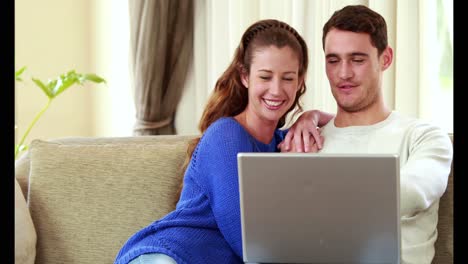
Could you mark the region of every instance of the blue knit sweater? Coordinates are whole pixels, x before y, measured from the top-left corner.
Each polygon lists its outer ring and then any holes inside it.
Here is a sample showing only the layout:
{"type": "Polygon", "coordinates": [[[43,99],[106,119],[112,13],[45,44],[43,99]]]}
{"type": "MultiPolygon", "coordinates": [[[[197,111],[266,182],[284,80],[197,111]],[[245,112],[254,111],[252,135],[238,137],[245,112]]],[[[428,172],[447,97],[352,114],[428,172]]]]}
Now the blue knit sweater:
{"type": "Polygon", "coordinates": [[[234,118],[226,117],[218,120],[211,125],[203,135],[193,154],[184,178],[184,187],[179,201],[174,211],[139,231],[126,242],[118,254],[115,261],[116,264],[125,264],[143,253],[163,253],[170,256],[176,260],[178,264],[242,263],[242,248],[238,183],[237,152],[277,152],[276,147],[283,139],[287,131],[277,130],[271,142],[267,144],[258,141],[247,132],[234,118]]]}

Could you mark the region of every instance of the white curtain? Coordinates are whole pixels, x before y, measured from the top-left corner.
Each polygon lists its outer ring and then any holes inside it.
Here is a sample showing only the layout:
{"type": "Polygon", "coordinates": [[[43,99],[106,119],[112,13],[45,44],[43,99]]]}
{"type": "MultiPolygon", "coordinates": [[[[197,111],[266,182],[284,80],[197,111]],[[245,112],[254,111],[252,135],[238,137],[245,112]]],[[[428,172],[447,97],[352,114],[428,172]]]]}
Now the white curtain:
{"type": "Polygon", "coordinates": [[[307,91],[303,98],[304,109],[319,109],[334,113],[336,112],[336,105],[329,88],[324,66],[325,61],[321,42],[323,25],[334,11],[350,4],[365,4],[385,17],[388,27],[389,43],[394,50],[395,57],[393,65],[384,73],[384,96],[388,106],[408,115],[430,119],[431,93],[428,89],[428,69],[423,68],[429,64],[431,51],[423,48],[427,18],[420,13],[426,14],[429,5],[427,0],[331,0],[327,1],[309,0],[197,0],[195,8],[194,62],[177,112],[175,125],[178,134],[198,134],[198,122],[204,109],[205,103],[217,79],[227,67],[245,29],[256,20],[268,18],[275,18],[289,23],[303,36],[309,48],[309,68],[307,78],[307,91]]]}

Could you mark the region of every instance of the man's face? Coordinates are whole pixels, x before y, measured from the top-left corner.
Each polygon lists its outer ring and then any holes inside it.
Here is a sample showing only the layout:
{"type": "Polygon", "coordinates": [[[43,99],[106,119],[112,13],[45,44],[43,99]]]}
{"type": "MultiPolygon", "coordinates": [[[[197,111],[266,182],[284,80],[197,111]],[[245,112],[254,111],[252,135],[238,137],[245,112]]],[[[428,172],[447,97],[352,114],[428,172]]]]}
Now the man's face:
{"type": "Polygon", "coordinates": [[[379,58],[377,48],[372,46],[370,36],[365,33],[356,33],[349,31],[338,30],[334,28],[326,35],[325,42],[326,72],[331,87],[332,93],[339,107],[346,112],[355,112],[364,110],[376,104],[383,103],[381,89],[382,73],[391,63],[391,52],[388,47],[379,58]]]}

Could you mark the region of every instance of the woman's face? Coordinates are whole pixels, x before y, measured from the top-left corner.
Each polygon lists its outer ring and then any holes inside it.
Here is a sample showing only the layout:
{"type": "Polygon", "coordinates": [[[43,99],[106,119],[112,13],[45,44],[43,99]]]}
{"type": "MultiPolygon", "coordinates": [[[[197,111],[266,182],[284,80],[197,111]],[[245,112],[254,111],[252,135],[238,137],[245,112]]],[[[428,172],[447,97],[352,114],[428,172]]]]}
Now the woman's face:
{"type": "Polygon", "coordinates": [[[265,122],[277,124],[279,120],[287,111],[291,107],[295,100],[296,94],[302,82],[299,76],[299,61],[298,56],[290,47],[286,46],[279,48],[275,46],[269,46],[256,50],[253,55],[252,62],[249,73],[242,76],[242,82],[248,90],[248,104],[246,110],[246,114],[252,118],[265,122]]]}

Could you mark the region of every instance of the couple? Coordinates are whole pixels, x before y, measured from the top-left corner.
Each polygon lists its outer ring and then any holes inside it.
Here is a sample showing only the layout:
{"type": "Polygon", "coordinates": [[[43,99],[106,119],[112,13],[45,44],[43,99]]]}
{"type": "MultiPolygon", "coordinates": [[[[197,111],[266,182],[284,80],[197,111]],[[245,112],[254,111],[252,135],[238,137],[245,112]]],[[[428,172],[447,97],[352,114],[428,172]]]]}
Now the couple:
{"type": "Polygon", "coordinates": [[[338,108],[336,116],[315,110],[303,113],[289,130],[279,130],[285,123],[286,114],[296,108],[302,110],[298,99],[306,92],[305,80],[308,64],[308,50],[305,41],[291,26],[276,20],[262,20],[251,25],[243,35],[232,62],[217,82],[199,124],[202,136],[189,145],[183,185],[180,198],[174,211],[137,232],[125,243],[116,258],[115,263],[180,263],[242,263],[240,211],[237,175],[237,152],[309,151],[359,153],[397,153],[400,157],[402,261],[406,263],[430,263],[434,255],[434,243],[437,237],[438,203],[446,188],[452,157],[452,146],[447,134],[435,126],[402,116],[386,107],[383,98],[381,85],[383,72],[391,65],[394,51],[388,46],[385,20],[377,13],[364,6],[348,6],[335,12],[324,26],[322,42],[326,60],[326,73],[338,108]],[[322,127],[319,134],[317,126],[322,127]]]}

